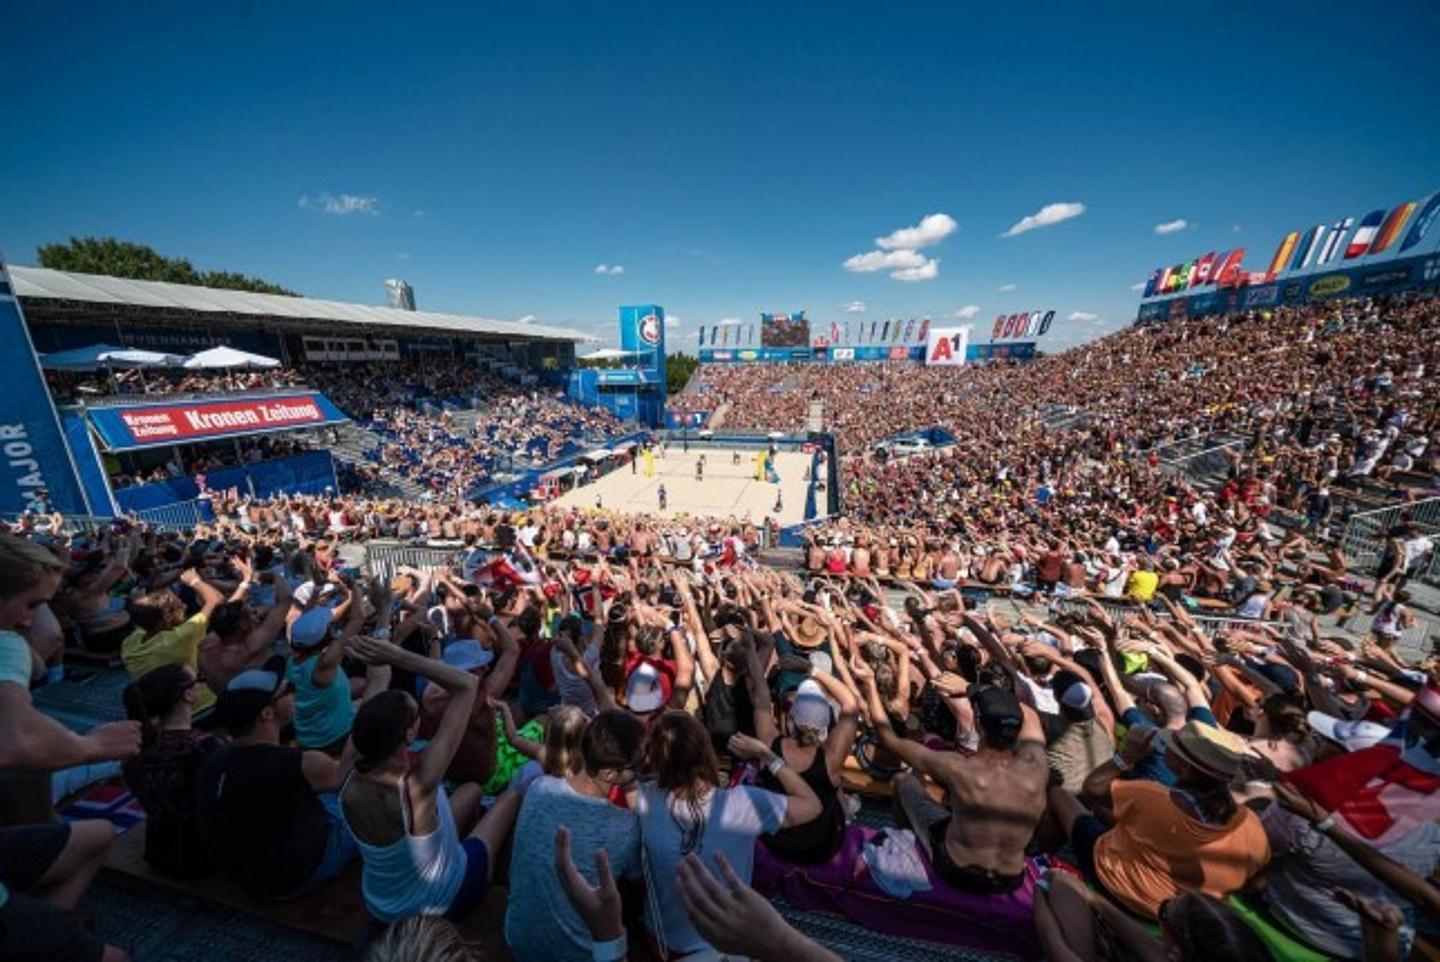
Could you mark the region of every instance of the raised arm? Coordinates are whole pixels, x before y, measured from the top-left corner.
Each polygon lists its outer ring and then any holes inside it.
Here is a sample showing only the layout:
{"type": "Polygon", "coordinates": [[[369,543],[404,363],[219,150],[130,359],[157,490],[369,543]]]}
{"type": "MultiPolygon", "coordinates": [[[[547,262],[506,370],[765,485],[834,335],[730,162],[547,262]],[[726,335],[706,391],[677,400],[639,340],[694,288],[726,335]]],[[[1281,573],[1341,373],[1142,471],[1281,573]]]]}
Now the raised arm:
{"type": "Polygon", "coordinates": [[[811,822],[821,814],[822,806],[814,791],[795,769],[784,763],[783,757],[775,754],[768,745],[755,738],[738,733],[730,737],[729,750],[738,757],[755,760],[769,769],[780,784],[788,800],[782,826],[786,828],[811,822]]]}
{"type": "Polygon", "coordinates": [[[352,642],[352,650],[357,657],[368,663],[385,663],[433,681],[449,694],[450,698],[433,737],[421,753],[417,776],[418,786],[423,794],[435,794],[467,730],[479,687],[478,679],[471,674],[409,652],[389,642],[361,635],[352,642]]]}

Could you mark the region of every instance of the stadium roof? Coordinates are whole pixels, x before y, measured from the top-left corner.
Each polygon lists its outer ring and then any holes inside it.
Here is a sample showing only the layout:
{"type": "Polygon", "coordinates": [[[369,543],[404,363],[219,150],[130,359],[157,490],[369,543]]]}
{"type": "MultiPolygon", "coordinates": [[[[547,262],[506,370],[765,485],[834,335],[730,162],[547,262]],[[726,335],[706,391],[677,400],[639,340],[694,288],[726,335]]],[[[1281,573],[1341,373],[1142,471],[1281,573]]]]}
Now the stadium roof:
{"type": "Polygon", "coordinates": [[[301,297],[265,294],[11,265],[9,269],[15,293],[22,299],[47,299],[157,309],[373,326],[490,335],[536,340],[593,341],[593,336],[571,329],[450,314],[406,310],[301,297]]]}

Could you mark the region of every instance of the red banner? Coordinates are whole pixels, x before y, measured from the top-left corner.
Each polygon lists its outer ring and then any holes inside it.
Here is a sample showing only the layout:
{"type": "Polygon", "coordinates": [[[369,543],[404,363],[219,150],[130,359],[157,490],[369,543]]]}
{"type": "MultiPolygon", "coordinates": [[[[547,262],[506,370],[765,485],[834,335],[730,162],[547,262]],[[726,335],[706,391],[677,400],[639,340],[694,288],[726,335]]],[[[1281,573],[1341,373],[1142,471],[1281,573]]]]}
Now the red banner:
{"type": "Polygon", "coordinates": [[[293,428],[329,420],[313,397],[293,396],[268,400],[258,399],[228,402],[207,402],[143,407],[120,412],[120,417],[136,442],[141,443],[172,439],[178,440],[293,428]]]}

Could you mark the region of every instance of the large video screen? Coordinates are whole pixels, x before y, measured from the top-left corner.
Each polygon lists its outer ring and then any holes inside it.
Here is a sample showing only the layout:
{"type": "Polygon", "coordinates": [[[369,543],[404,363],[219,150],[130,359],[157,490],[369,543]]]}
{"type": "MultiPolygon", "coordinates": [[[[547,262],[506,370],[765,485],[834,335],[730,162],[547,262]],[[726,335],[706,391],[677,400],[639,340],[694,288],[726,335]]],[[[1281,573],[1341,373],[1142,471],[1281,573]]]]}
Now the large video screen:
{"type": "Polygon", "coordinates": [[[803,311],[789,314],[762,314],[761,343],[763,347],[783,348],[788,347],[808,347],[810,343],[809,339],[808,322],[803,311]]]}

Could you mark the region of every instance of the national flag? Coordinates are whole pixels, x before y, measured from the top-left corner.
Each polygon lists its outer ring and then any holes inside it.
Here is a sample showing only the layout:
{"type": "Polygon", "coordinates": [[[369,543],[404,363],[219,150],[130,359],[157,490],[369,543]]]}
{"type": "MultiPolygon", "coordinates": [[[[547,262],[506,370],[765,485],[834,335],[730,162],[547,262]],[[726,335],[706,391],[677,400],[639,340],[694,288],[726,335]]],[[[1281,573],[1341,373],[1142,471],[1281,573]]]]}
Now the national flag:
{"type": "Polygon", "coordinates": [[[1310,260],[1318,247],[1318,243],[1326,228],[1322,225],[1316,225],[1305,232],[1297,246],[1289,268],[1292,271],[1301,270],[1309,266],[1310,260]]]}
{"type": "Polygon", "coordinates": [[[902,331],[903,325],[901,321],[897,319],[895,325],[893,336],[893,341],[897,343],[902,340],[902,331]]]}
{"type": "Polygon", "coordinates": [[[835,344],[839,342],[840,338],[838,323],[832,321],[831,326],[830,343],[835,344]]]}
{"type": "Polygon", "coordinates": [[[1151,297],[1156,295],[1162,273],[1162,269],[1156,269],[1149,278],[1146,283],[1142,295],[1142,299],[1151,297]]]}
{"type": "Polygon", "coordinates": [[[1298,231],[1291,231],[1285,235],[1279,245],[1265,274],[1268,279],[1273,279],[1288,263],[1298,242],[1300,235],[1298,231]]]}
{"type": "Polygon", "coordinates": [[[1370,247],[1385,213],[1384,209],[1377,209],[1366,215],[1359,223],[1345,251],[1345,259],[1354,259],[1366,254],[1370,247]]]}
{"type": "Polygon", "coordinates": [[[510,556],[502,554],[495,557],[475,571],[471,581],[480,586],[491,588],[497,592],[502,592],[528,584],[539,584],[541,580],[538,572],[523,559],[518,558],[512,561],[510,556]]]}
{"type": "Polygon", "coordinates": [[[851,322],[847,320],[845,327],[845,336],[844,343],[848,344],[852,343],[852,331],[851,322]]]}
{"type": "Polygon", "coordinates": [[[1385,219],[1379,229],[1369,251],[1371,255],[1382,253],[1391,246],[1400,235],[1416,207],[1415,202],[1405,202],[1393,209],[1385,219]]]}
{"type": "Polygon", "coordinates": [[[930,318],[927,317],[922,320],[917,336],[917,342],[927,342],[929,328],[930,326],[930,318]]]}
{"type": "Polygon", "coordinates": [[[1177,275],[1176,286],[1176,290],[1185,290],[1189,285],[1190,275],[1193,270],[1195,265],[1195,260],[1182,264],[1177,275]]]}
{"type": "Polygon", "coordinates": [[[903,338],[903,340],[908,341],[912,338],[916,322],[913,318],[907,321],[903,338]]]}
{"type": "Polygon", "coordinates": [[[891,325],[891,320],[885,320],[880,340],[883,342],[889,340],[889,333],[891,325]]]}
{"type": "Polygon", "coordinates": [[[1246,250],[1242,248],[1228,252],[1221,263],[1214,271],[1214,280],[1216,285],[1220,287],[1233,286],[1236,281],[1236,276],[1239,272],[1246,250]]]}
{"type": "Polygon", "coordinates": [[[1429,230],[1440,211],[1440,193],[1436,193],[1423,207],[1412,223],[1410,230],[1400,248],[1401,253],[1420,244],[1429,230]]]}
{"type": "Polygon", "coordinates": [[[1197,287],[1210,283],[1212,270],[1214,265],[1216,256],[1214,252],[1206,254],[1197,261],[1195,269],[1192,273],[1191,280],[1191,287],[1197,287]]]}
{"type": "Polygon", "coordinates": [[[1336,258],[1342,252],[1344,239],[1354,222],[1353,218],[1348,217],[1334,223],[1317,263],[1317,266],[1325,265],[1336,258]]]}
{"type": "Polygon", "coordinates": [[[1156,280],[1156,288],[1155,293],[1160,294],[1167,293],[1169,289],[1170,278],[1173,271],[1172,267],[1167,266],[1159,270],[1156,280]]]}
{"type": "Polygon", "coordinates": [[[121,784],[110,782],[101,782],[87,789],[69,805],[60,810],[60,815],[68,821],[102,819],[111,822],[117,830],[117,834],[125,831],[146,818],[145,810],[136,797],[121,784]]]}

